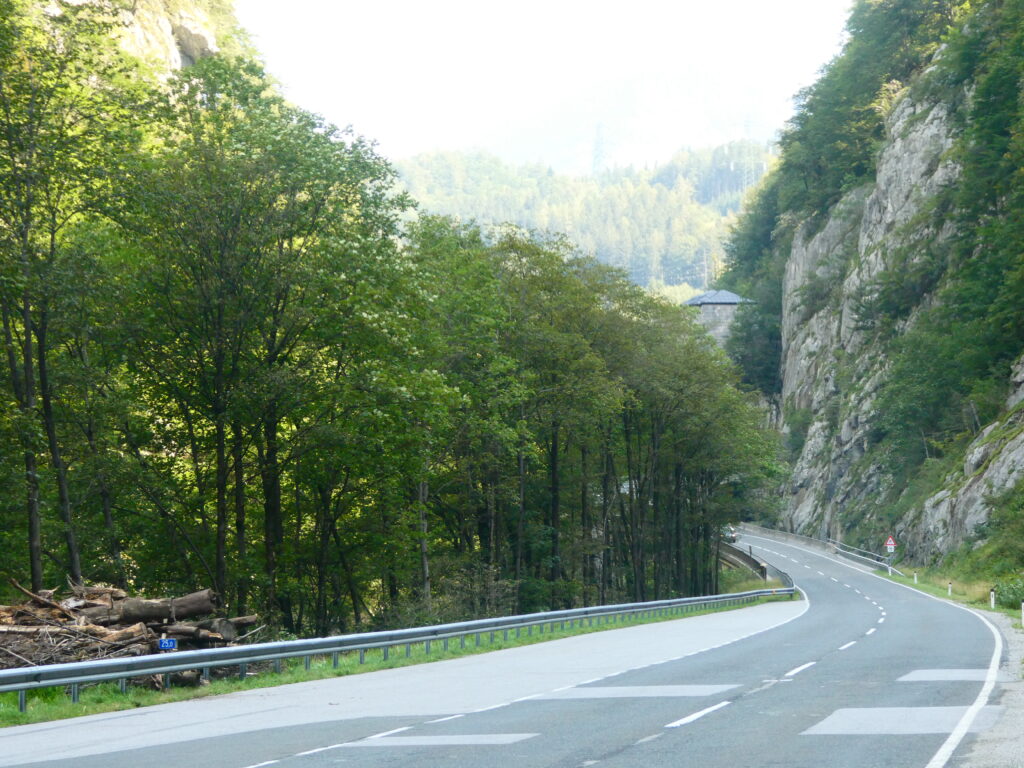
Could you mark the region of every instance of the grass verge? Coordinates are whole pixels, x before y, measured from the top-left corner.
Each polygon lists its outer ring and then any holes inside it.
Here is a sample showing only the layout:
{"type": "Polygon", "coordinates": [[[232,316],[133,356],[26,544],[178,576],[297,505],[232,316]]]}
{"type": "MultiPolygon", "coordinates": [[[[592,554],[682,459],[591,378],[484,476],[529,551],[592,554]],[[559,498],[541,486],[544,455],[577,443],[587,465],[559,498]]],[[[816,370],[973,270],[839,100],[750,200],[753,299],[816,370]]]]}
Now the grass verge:
{"type": "MultiPolygon", "coordinates": [[[[216,679],[197,687],[173,687],[168,690],[155,690],[141,686],[129,686],[127,693],[121,693],[117,682],[81,686],[79,703],[73,703],[63,687],[45,688],[27,692],[27,712],[19,712],[17,693],[0,693],[0,728],[130,709],[254,689],[311,681],[460,657],[613,629],[676,620],[790,599],[786,596],[762,598],[748,605],[704,609],[681,615],[628,618],[614,623],[557,627],[541,632],[535,627],[529,635],[525,628],[516,636],[512,631],[506,640],[502,631],[481,633],[477,638],[469,636],[463,649],[458,639],[452,639],[446,651],[440,641],[434,641],[429,656],[422,643],[393,646],[386,661],[381,650],[366,651],[365,663],[360,664],[358,652],[339,654],[338,666],[334,667],[330,656],[311,658],[309,670],[302,659],[282,660],[279,674],[268,664],[258,672],[250,672],[245,679],[230,677],[216,679]]],[[[735,590],[742,591],[766,588],[764,582],[756,581],[753,586],[735,590]]]]}
{"type": "MultiPolygon", "coordinates": [[[[993,610],[990,605],[991,582],[950,577],[947,573],[932,569],[918,569],[916,584],[913,570],[908,570],[906,575],[900,576],[894,573],[890,575],[880,574],[896,582],[910,586],[932,595],[953,600],[971,607],[987,610],[993,610]]],[[[994,610],[1004,614],[1013,620],[1015,628],[1022,629],[1020,609],[1010,608],[997,604],[994,610]]]]}

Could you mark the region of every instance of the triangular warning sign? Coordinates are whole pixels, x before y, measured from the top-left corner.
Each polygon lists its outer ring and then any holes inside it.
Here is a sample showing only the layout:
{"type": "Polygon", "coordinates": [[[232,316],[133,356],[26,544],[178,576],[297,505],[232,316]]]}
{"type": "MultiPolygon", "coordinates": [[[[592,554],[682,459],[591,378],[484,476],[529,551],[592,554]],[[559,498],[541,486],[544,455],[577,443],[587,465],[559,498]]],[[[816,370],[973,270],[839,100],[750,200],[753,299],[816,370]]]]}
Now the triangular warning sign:
{"type": "Polygon", "coordinates": [[[896,546],[896,543],[893,537],[893,536],[890,535],[887,540],[885,545],[888,547],[892,547],[896,546]]]}

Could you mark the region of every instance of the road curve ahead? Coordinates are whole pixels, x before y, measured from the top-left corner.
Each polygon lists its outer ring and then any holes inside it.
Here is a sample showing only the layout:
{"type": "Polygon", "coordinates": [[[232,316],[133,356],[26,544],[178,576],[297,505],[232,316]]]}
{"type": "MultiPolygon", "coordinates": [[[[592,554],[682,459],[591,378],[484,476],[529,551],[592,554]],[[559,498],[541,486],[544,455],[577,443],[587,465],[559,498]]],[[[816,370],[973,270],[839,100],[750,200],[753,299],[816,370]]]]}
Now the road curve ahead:
{"type": "Polygon", "coordinates": [[[0,732],[0,764],[95,768],[128,765],[312,768],[327,766],[476,766],[492,764],[580,767],[753,766],[937,768],[953,765],[973,733],[998,715],[988,702],[1001,649],[998,633],[975,614],[891,583],[825,556],[773,541],[745,537],[740,543],[792,574],[809,599],[588,635],[449,661],[60,722],[12,728],[0,732]]]}

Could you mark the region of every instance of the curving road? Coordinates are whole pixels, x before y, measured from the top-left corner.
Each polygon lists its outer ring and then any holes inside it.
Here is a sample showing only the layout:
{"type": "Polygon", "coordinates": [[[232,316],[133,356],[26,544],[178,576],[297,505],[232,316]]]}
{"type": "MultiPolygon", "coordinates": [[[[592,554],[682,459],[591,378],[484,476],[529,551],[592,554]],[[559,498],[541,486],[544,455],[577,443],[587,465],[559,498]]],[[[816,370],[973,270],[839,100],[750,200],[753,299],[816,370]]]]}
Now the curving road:
{"type": "Polygon", "coordinates": [[[659,766],[833,768],[938,768],[955,766],[976,732],[994,721],[999,709],[989,704],[1003,647],[998,631],[975,613],[892,583],[829,556],[771,540],[745,536],[740,545],[791,574],[808,599],[599,633],[462,659],[61,722],[5,729],[0,736],[0,764],[95,768],[127,765],[192,766],[203,762],[223,768],[357,766],[477,766],[489,764],[614,768],[659,766]]]}

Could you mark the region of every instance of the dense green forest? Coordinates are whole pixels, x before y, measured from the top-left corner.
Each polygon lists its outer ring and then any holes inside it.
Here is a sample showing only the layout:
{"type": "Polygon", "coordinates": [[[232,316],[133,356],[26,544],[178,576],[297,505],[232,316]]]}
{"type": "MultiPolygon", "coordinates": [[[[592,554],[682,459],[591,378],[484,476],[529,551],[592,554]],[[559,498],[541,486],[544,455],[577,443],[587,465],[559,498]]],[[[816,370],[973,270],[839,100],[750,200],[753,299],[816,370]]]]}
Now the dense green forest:
{"type": "MultiPolygon", "coordinates": [[[[933,494],[950,468],[940,460],[958,456],[982,426],[1001,414],[1011,365],[1024,351],[1024,287],[1021,256],[1024,248],[1024,103],[1020,98],[1024,64],[1024,1],[958,2],[954,0],[858,0],[848,22],[849,41],[818,82],[801,95],[800,109],[781,137],[781,159],[740,219],[727,246],[728,267],[721,284],[757,300],[743,308],[729,351],[742,364],[746,380],[768,394],[779,394],[781,289],[785,261],[797,225],[807,221],[812,233],[843,195],[873,181],[878,150],[884,138],[883,122],[895,99],[906,93],[920,101],[945,103],[958,120],[959,134],[951,151],[961,174],[911,225],[924,234],[919,245],[886,255],[887,269],[858,296],[858,324],[890,363],[875,402],[878,417],[871,435],[872,456],[891,473],[890,495],[878,501],[881,509],[908,487],[933,494]],[[950,239],[928,238],[939,231],[955,231],[950,239]]],[[[993,499],[994,513],[982,534],[1001,574],[1024,563],[1018,543],[1024,531],[1019,492],[1006,499],[993,499]]],[[[840,280],[802,297],[816,309],[828,307],[840,280]]]]}
{"type": "Polygon", "coordinates": [[[717,541],[722,522],[766,510],[764,488],[776,477],[775,444],[730,363],[682,309],[653,298],[621,273],[582,255],[568,240],[509,227],[490,229],[414,213],[389,164],[365,141],[285,102],[254,61],[209,57],[165,80],[147,79],[112,41],[121,17],[116,4],[59,2],[56,14],[31,0],[0,0],[0,295],[5,373],[0,391],[0,570],[36,590],[72,581],[107,582],[154,594],[214,586],[234,613],[256,610],[285,630],[302,634],[593,603],[704,593],[717,588],[717,541]]]}
{"type": "Polygon", "coordinates": [[[423,154],[397,164],[404,185],[425,210],[469,221],[512,224],[532,230],[566,233],[581,249],[603,263],[623,269],[639,285],[686,285],[703,290],[721,267],[722,243],[746,191],[760,180],[772,161],[769,147],[749,141],[738,141],[708,150],[681,150],[666,163],[652,169],[616,168],[581,177],[558,174],[544,165],[512,167],[489,155],[451,152],[423,154]]]}

